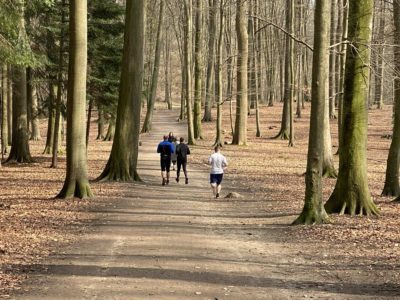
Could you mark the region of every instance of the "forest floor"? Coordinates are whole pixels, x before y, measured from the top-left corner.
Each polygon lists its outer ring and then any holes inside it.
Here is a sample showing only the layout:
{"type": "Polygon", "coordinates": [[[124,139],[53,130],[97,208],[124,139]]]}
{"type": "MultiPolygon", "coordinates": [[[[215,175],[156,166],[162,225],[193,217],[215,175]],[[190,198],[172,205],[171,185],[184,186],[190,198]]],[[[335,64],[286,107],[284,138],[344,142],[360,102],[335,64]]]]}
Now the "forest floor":
{"type": "MultiPolygon", "coordinates": [[[[391,106],[381,110],[371,110],[369,119],[368,168],[371,193],[381,212],[380,218],[333,216],[333,224],[317,226],[289,226],[302,209],[304,197],[304,172],[306,164],[308,127],[308,110],[303,110],[304,117],[296,120],[296,147],[289,148],[286,141],[268,139],[279,132],[281,105],[262,109],[263,138],[255,138],[255,116],[250,116],[249,145],[245,147],[226,145],[223,150],[230,164],[224,182],[223,197],[231,192],[238,192],[242,197],[213,199],[208,184],[208,170],[205,163],[213,142],[215,123],[204,124],[204,139],[192,148],[190,160],[190,185],[178,184],[172,180],[168,187],[160,186],[159,163],[154,150],[162,135],[173,130],[177,136],[186,136],[186,124],[176,122],[176,112],[157,110],[152,134],[143,136],[140,158],[140,172],[145,184],[92,183],[96,198],[89,200],[56,201],[51,198],[61,189],[65,170],[63,164],[56,170],[48,168],[51,158],[47,155],[41,155],[44,141],[31,143],[36,163],[28,166],[6,165],[0,171],[0,297],[18,299],[282,299],[305,298],[332,299],[380,299],[400,297],[400,228],[398,220],[400,205],[391,204],[390,199],[379,196],[383,187],[387,153],[390,141],[380,136],[391,133],[391,106]]],[[[107,159],[111,144],[94,140],[95,136],[93,129],[89,152],[89,174],[92,179],[99,175],[107,159]]],[[[334,187],[335,179],[325,179],[324,194],[326,199],[334,187]]],[[[224,114],[225,139],[230,142],[229,115],[224,114]]],[[[337,147],[336,121],[332,121],[333,145],[337,147]]]]}

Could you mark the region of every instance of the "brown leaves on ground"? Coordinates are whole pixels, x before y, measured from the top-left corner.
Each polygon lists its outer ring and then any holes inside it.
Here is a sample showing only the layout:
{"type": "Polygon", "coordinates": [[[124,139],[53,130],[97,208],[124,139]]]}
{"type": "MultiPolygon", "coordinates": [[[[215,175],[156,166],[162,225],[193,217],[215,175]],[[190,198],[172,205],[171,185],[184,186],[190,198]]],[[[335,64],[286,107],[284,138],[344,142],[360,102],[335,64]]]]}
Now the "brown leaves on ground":
{"type": "MultiPolygon", "coordinates": [[[[400,205],[392,203],[390,198],[380,196],[384,185],[387,155],[391,140],[381,137],[392,133],[392,106],[385,106],[383,110],[370,109],[369,116],[368,157],[368,176],[371,193],[380,210],[380,218],[355,217],[332,215],[332,224],[313,226],[286,226],[284,235],[278,238],[287,243],[288,247],[304,249],[302,255],[309,258],[309,263],[316,265],[320,269],[333,268],[342,272],[335,275],[344,279],[350,266],[359,267],[376,278],[377,283],[398,282],[400,276],[398,259],[400,255],[400,228],[399,223],[400,205]],[[383,271],[386,275],[380,275],[383,271]]],[[[254,110],[249,118],[248,146],[229,145],[232,139],[230,132],[231,127],[228,109],[225,107],[224,120],[225,138],[228,144],[224,146],[222,151],[227,157],[229,164],[225,178],[229,181],[234,191],[241,193],[249,204],[240,203],[247,212],[251,211],[256,216],[263,215],[267,223],[275,222],[289,224],[296,218],[301,211],[304,203],[305,183],[304,173],[306,168],[309,125],[309,103],[303,113],[303,118],[295,118],[295,147],[288,147],[288,141],[272,138],[277,134],[280,128],[282,106],[279,104],[273,107],[261,106],[262,138],[256,138],[254,110]]],[[[204,124],[204,140],[198,141],[198,145],[194,147],[190,163],[205,165],[208,156],[211,152],[215,136],[215,122],[204,124]]],[[[324,179],[324,200],[326,201],[333,190],[336,179],[324,179]]],[[[331,120],[333,155],[337,150],[337,120],[331,120]]],[[[338,169],[338,156],[334,154],[335,165],[338,169]]]]}

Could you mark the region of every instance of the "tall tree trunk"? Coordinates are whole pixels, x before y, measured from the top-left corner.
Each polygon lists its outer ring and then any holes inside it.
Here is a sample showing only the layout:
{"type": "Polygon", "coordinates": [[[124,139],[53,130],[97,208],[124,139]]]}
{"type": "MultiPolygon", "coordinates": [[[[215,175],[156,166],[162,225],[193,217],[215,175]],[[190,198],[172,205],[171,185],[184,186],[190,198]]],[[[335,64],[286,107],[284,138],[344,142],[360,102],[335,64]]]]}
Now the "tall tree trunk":
{"type": "Polygon", "coordinates": [[[117,115],[115,136],[110,156],[106,166],[99,178],[100,180],[123,181],[141,181],[137,171],[137,166],[139,147],[140,117],[143,73],[144,43],[144,32],[145,0],[128,0],[126,8],[126,16],[124,46],[122,62],[122,67],[117,115]]]}
{"type": "Polygon", "coordinates": [[[224,0],[215,0],[216,2],[220,2],[220,23],[218,39],[217,55],[216,56],[217,60],[216,69],[216,74],[217,82],[216,80],[217,104],[217,111],[216,134],[216,139],[214,145],[223,146],[224,142],[224,138],[222,130],[222,116],[223,94],[222,71],[223,63],[222,59],[224,38],[223,37],[225,21],[224,20],[224,0]]]}
{"type": "Polygon", "coordinates": [[[30,139],[36,141],[41,140],[41,137],[39,125],[38,100],[37,93],[37,89],[36,85],[33,81],[33,71],[30,67],[27,70],[27,90],[28,102],[30,106],[30,114],[31,130],[31,134],[30,139]]]}
{"type": "Polygon", "coordinates": [[[152,126],[152,122],[156,97],[158,82],[160,62],[161,53],[162,45],[162,32],[164,12],[164,1],[160,1],[159,19],[158,24],[156,41],[156,45],[154,63],[154,68],[152,74],[150,93],[148,99],[146,116],[143,125],[141,133],[147,133],[151,131],[152,126]]]}
{"type": "MultiPolygon", "coordinates": [[[[288,54],[286,64],[288,64],[289,72],[289,83],[286,85],[289,90],[288,94],[290,98],[288,99],[289,107],[289,125],[290,123],[289,132],[289,145],[290,147],[294,146],[294,113],[293,109],[294,101],[295,72],[294,64],[295,56],[295,52],[294,43],[293,39],[288,37],[287,39],[288,43],[288,54]]],[[[295,0],[288,0],[289,18],[289,24],[288,29],[289,28],[291,34],[294,35],[294,28],[295,4],[295,0]]]]}
{"type": "Polygon", "coordinates": [[[69,26],[70,42],[69,68],[68,75],[67,125],[67,151],[66,156],[67,160],[66,173],[66,177],[63,188],[57,196],[57,198],[69,198],[73,197],[82,198],[93,197],[89,184],[87,170],[87,158],[85,138],[86,83],[87,71],[87,0],[69,0],[69,14],[70,22],[69,26]]]}
{"type": "Polygon", "coordinates": [[[194,71],[195,75],[194,82],[194,136],[195,139],[202,139],[202,131],[201,120],[202,122],[201,113],[202,109],[201,104],[202,78],[202,64],[201,60],[202,50],[202,40],[203,36],[202,31],[202,12],[203,6],[202,4],[204,0],[196,0],[195,25],[196,30],[195,35],[195,45],[194,54],[195,58],[194,71]]]}
{"type": "Polygon", "coordinates": [[[105,124],[104,116],[104,112],[101,104],[99,104],[97,105],[98,111],[98,121],[97,119],[98,127],[98,133],[96,139],[97,140],[103,140],[104,138],[104,122],[105,124]]]}
{"type": "Polygon", "coordinates": [[[236,24],[236,28],[238,44],[237,73],[237,94],[235,131],[232,143],[238,145],[247,145],[247,128],[248,106],[248,44],[247,21],[246,23],[248,2],[247,0],[237,0],[236,24]]]}
{"type": "Polygon", "coordinates": [[[374,215],[378,214],[378,210],[372,199],[368,186],[367,173],[366,145],[367,139],[367,111],[368,109],[366,100],[368,92],[370,51],[372,18],[373,14],[373,0],[351,0],[349,3],[349,40],[353,46],[348,48],[347,53],[343,110],[342,138],[339,154],[339,173],[335,188],[325,207],[328,213],[338,213],[342,214],[346,213],[352,215],[358,214],[374,215]]]}
{"type": "Polygon", "coordinates": [[[385,6],[386,0],[381,0],[380,2],[381,8],[380,6],[379,23],[378,36],[377,43],[379,44],[376,51],[377,61],[377,69],[375,75],[375,103],[378,109],[383,109],[383,95],[384,87],[383,83],[385,64],[384,56],[385,52],[385,6]]]}
{"type": "Polygon", "coordinates": [[[212,121],[212,117],[211,113],[213,92],[213,83],[214,65],[215,53],[214,55],[216,28],[217,0],[209,0],[209,17],[208,30],[209,34],[208,39],[207,65],[206,88],[206,95],[204,112],[203,121],[208,122],[212,121]]]}
{"type": "Polygon", "coordinates": [[[2,102],[1,113],[2,117],[1,124],[1,133],[2,143],[1,147],[2,151],[2,156],[3,158],[4,154],[8,153],[8,118],[12,116],[8,116],[8,83],[9,79],[8,74],[8,68],[7,64],[3,64],[2,67],[2,102]]]}
{"type": "Polygon", "coordinates": [[[171,63],[170,61],[171,57],[171,45],[169,33],[169,28],[166,28],[165,32],[165,36],[164,41],[165,39],[164,52],[164,63],[165,85],[164,89],[165,93],[165,101],[167,104],[169,110],[172,110],[173,106],[171,94],[171,71],[170,73],[171,63]]]}
{"type": "MultiPolygon", "coordinates": [[[[330,55],[329,68],[330,72],[329,81],[329,118],[333,119],[337,118],[335,109],[336,89],[336,72],[335,74],[336,68],[336,55],[335,51],[331,51],[330,55]]],[[[331,0],[331,15],[330,38],[330,44],[332,45],[336,43],[336,22],[337,0],[331,0]]]]}
{"type": "Polygon", "coordinates": [[[193,35],[192,28],[192,0],[184,0],[185,27],[184,50],[184,59],[186,79],[185,82],[186,109],[188,128],[188,142],[191,146],[195,144],[194,133],[193,119],[192,100],[192,45],[193,35]]]}
{"type": "Polygon", "coordinates": [[[312,74],[312,99],[308,153],[307,160],[305,202],[302,212],[293,224],[315,224],[327,222],[329,219],[323,205],[322,190],[322,162],[324,131],[319,129],[323,126],[325,115],[326,107],[328,96],[327,89],[329,73],[329,53],[328,51],[329,43],[330,10],[331,6],[328,0],[316,0],[315,17],[315,28],[319,28],[314,33],[313,71],[312,74]]]}
{"type": "Polygon", "coordinates": [[[53,151],[52,151],[54,143],[55,121],[55,100],[56,102],[55,95],[55,88],[52,76],[48,79],[50,80],[49,85],[48,106],[48,121],[47,132],[45,150],[44,148],[43,154],[52,154],[53,151]]]}
{"type": "Polygon", "coordinates": [[[7,105],[7,113],[8,117],[7,122],[8,122],[7,127],[8,131],[7,134],[8,144],[10,147],[12,142],[13,122],[13,108],[12,110],[13,104],[13,95],[12,74],[12,69],[10,65],[9,65],[7,69],[8,73],[7,92],[7,96],[8,100],[7,105]]]}
{"type": "Polygon", "coordinates": [[[22,163],[28,163],[33,161],[30,154],[28,139],[29,140],[28,132],[27,109],[27,89],[26,68],[19,66],[13,67],[13,77],[14,81],[13,94],[13,130],[12,143],[9,158],[8,156],[7,162],[11,162],[14,161],[22,163]]]}
{"type": "MultiPolygon", "coordinates": [[[[400,201],[400,194],[399,177],[400,155],[400,77],[396,76],[394,84],[395,84],[394,92],[395,90],[394,118],[393,136],[389,151],[387,162],[385,184],[383,190],[382,195],[387,196],[397,196],[396,201],[400,201]]],[[[395,45],[398,47],[394,47],[395,66],[396,74],[400,74],[400,47],[399,49],[400,41],[400,0],[393,0],[393,19],[395,27],[395,45]]]]}

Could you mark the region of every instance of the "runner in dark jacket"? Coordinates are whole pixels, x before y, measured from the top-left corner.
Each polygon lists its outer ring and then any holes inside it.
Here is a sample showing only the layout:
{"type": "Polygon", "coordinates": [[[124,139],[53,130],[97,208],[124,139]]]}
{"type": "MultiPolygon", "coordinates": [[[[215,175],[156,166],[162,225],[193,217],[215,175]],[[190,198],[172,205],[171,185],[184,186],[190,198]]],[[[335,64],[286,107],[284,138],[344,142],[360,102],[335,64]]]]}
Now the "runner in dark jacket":
{"type": "Polygon", "coordinates": [[[162,185],[169,184],[170,172],[171,160],[171,156],[174,151],[172,144],[168,141],[168,136],[164,136],[164,140],[158,145],[157,149],[157,153],[160,153],[161,177],[162,175],[162,185]]]}
{"type": "Polygon", "coordinates": [[[180,138],[180,144],[176,145],[177,165],[177,174],[176,181],[179,182],[180,172],[180,171],[182,167],[185,177],[185,183],[188,184],[187,167],[187,155],[190,155],[190,150],[187,144],[183,143],[185,141],[183,137],[180,138]]]}

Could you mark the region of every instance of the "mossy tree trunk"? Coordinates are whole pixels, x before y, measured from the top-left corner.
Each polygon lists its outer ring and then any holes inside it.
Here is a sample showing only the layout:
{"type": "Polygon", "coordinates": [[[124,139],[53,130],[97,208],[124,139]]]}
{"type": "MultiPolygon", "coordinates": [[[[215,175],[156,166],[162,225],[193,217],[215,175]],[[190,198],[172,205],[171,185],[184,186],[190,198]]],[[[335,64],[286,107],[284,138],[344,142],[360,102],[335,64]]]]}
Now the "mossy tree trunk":
{"type": "Polygon", "coordinates": [[[152,127],[152,122],[156,97],[158,82],[160,63],[161,52],[162,46],[162,33],[164,13],[164,1],[160,1],[159,15],[157,32],[155,53],[153,70],[151,78],[150,92],[147,103],[147,110],[141,133],[146,133],[150,132],[152,127]]]}
{"type": "Polygon", "coordinates": [[[142,86],[144,65],[143,66],[144,50],[144,30],[145,0],[128,0],[126,7],[126,17],[122,66],[117,113],[116,126],[115,135],[110,156],[106,166],[98,180],[117,181],[141,181],[137,172],[137,164],[139,148],[140,118],[142,86]]]}
{"type": "Polygon", "coordinates": [[[27,112],[27,87],[26,68],[19,66],[15,66],[13,69],[13,112],[12,119],[13,117],[12,143],[9,158],[8,156],[7,162],[11,162],[15,161],[21,163],[26,163],[33,162],[30,153],[28,140],[29,140],[27,112]]]}
{"type": "Polygon", "coordinates": [[[104,138],[104,121],[105,123],[104,116],[104,112],[101,104],[99,104],[97,105],[98,109],[98,122],[97,120],[98,126],[98,133],[96,139],[99,140],[103,140],[104,138]]]}
{"type": "Polygon", "coordinates": [[[214,145],[218,145],[222,147],[224,143],[224,138],[222,130],[222,116],[223,96],[223,92],[222,73],[223,63],[222,59],[224,42],[224,27],[225,23],[224,18],[224,0],[215,0],[216,2],[220,2],[220,24],[218,38],[217,54],[216,56],[217,60],[216,69],[216,75],[217,79],[216,84],[216,91],[218,99],[217,100],[217,111],[216,134],[216,139],[214,145]]]}
{"type": "Polygon", "coordinates": [[[236,29],[238,44],[237,71],[237,94],[235,130],[232,143],[238,145],[247,145],[247,129],[248,107],[248,42],[247,21],[248,1],[244,0],[237,0],[236,23],[236,29]]]}
{"type": "Polygon", "coordinates": [[[192,13],[193,9],[191,0],[184,0],[185,29],[184,46],[184,55],[185,79],[185,85],[186,107],[186,111],[188,127],[188,145],[195,145],[194,130],[193,120],[192,97],[192,42],[193,38],[192,25],[192,13]]]}
{"type": "MultiPolygon", "coordinates": [[[[329,65],[330,74],[329,79],[329,105],[328,107],[329,111],[328,115],[330,119],[337,119],[336,112],[335,104],[336,94],[336,62],[337,64],[336,57],[336,52],[332,50],[330,54],[329,65]]],[[[336,20],[337,4],[337,0],[331,0],[331,14],[330,37],[330,44],[332,45],[336,43],[336,20]]]]}
{"type": "Polygon", "coordinates": [[[48,121],[47,132],[45,148],[43,152],[43,154],[52,154],[52,151],[54,143],[55,120],[55,101],[56,99],[55,86],[53,82],[53,78],[49,78],[50,81],[49,86],[49,93],[47,101],[48,101],[48,121]]]}
{"type": "Polygon", "coordinates": [[[383,109],[384,101],[383,103],[384,81],[384,77],[385,61],[384,57],[385,51],[385,23],[386,9],[385,11],[386,4],[386,0],[381,0],[380,3],[379,20],[377,41],[376,41],[378,45],[376,50],[376,54],[377,68],[375,74],[375,99],[374,101],[378,109],[383,109]]]}
{"type": "MultiPolygon", "coordinates": [[[[387,196],[400,196],[399,176],[400,156],[400,77],[395,78],[395,87],[394,120],[393,135],[388,155],[386,173],[385,184],[383,190],[382,195],[387,196]]],[[[393,0],[393,18],[395,26],[395,44],[400,46],[400,0],[393,0]]],[[[394,47],[395,65],[396,74],[400,74],[400,47],[394,47]]],[[[395,200],[400,201],[400,197],[395,200]]]]}
{"type": "Polygon", "coordinates": [[[93,197],[89,184],[87,170],[87,160],[85,126],[86,114],[85,110],[86,106],[86,89],[87,67],[87,0],[69,0],[69,10],[70,22],[69,26],[70,46],[68,81],[67,118],[67,151],[66,156],[67,160],[66,173],[66,177],[63,188],[57,196],[57,198],[69,198],[73,197],[82,198],[93,197]]]}
{"type": "Polygon", "coordinates": [[[314,44],[312,82],[312,99],[308,153],[307,160],[305,202],[302,212],[293,224],[308,224],[323,223],[329,221],[328,216],[323,206],[322,191],[322,183],[323,141],[325,132],[319,129],[324,126],[325,112],[329,109],[325,107],[328,103],[327,100],[329,97],[327,87],[329,80],[329,51],[328,53],[329,41],[330,11],[331,6],[328,0],[320,0],[316,2],[314,27],[319,29],[314,32],[314,44]]]}
{"type": "Polygon", "coordinates": [[[203,121],[206,122],[211,122],[212,120],[211,108],[212,108],[213,85],[214,64],[215,56],[214,50],[215,46],[216,37],[216,27],[217,5],[218,0],[209,0],[209,10],[208,33],[208,41],[207,64],[206,86],[205,103],[203,121]]]}
{"type": "Polygon", "coordinates": [[[108,126],[106,134],[103,140],[106,141],[112,141],[114,140],[115,130],[115,117],[113,116],[109,119],[108,124],[108,126]]]}
{"type": "Polygon", "coordinates": [[[36,141],[41,140],[41,137],[39,125],[39,121],[38,100],[37,89],[36,85],[34,81],[33,71],[30,67],[27,70],[28,83],[27,81],[27,95],[29,100],[28,101],[30,108],[30,114],[31,132],[30,139],[36,141]]]}
{"type": "Polygon", "coordinates": [[[8,145],[11,146],[12,141],[13,119],[12,117],[13,113],[12,106],[13,108],[12,102],[13,104],[13,94],[12,75],[12,69],[10,65],[9,65],[7,69],[8,73],[7,98],[7,116],[8,114],[7,123],[7,127],[8,131],[7,133],[8,145]]]}
{"type": "Polygon", "coordinates": [[[378,210],[372,199],[368,186],[367,173],[366,147],[367,137],[367,98],[368,92],[370,51],[373,8],[373,0],[353,0],[349,2],[349,40],[351,44],[347,52],[343,106],[343,114],[341,136],[341,145],[339,153],[339,173],[335,188],[325,206],[326,212],[331,213],[369,215],[378,215],[378,210]]]}

